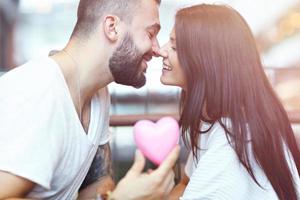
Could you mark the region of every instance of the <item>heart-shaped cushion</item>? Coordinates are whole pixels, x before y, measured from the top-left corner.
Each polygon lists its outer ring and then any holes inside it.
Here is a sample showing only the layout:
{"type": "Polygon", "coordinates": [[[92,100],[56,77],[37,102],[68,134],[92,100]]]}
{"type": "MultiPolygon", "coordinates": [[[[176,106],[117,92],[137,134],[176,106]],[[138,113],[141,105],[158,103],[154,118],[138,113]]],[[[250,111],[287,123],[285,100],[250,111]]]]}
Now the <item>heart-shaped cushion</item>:
{"type": "Polygon", "coordinates": [[[134,126],[134,137],[136,144],[138,148],[143,154],[146,157],[155,164],[157,165],[161,164],[173,148],[178,144],[179,138],[179,127],[177,121],[171,117],[163,117],[155,123],[148,120],[141,120],[137,122],[134,126]]]}

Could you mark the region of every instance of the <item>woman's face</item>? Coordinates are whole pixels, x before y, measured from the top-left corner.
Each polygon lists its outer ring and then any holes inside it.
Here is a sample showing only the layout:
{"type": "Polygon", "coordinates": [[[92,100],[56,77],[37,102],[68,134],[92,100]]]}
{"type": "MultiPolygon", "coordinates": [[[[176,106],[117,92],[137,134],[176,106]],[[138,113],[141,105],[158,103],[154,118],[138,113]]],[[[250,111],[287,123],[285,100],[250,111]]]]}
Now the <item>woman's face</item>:
{"type": "Polygon", "coordinates": [[[163,56],[163,67],[162,74],[160,79],[163,84],[168,85],[178,86],[182,88],[182,89],[186,89],[186,79],[184,75],[183,71],[179,63],[178,57],[176,49],[176,37],[174,27],[170,35],[170,40],[160,49],[159,53],[162,58],[163,56]]]}

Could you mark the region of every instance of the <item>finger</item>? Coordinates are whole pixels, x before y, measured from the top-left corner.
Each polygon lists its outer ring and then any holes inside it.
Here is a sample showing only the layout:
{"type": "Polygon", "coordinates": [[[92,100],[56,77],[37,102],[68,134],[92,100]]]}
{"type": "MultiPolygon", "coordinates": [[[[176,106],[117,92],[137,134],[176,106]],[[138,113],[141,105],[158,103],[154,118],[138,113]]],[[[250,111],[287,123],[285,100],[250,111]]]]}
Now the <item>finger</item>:
{"type": "Polygon", "coordinates": [[[175,184],[174,179],[174,173],[170,172],[163,181],[160,187],[159,187],[162,192],[163,197],[165,197],[162,199],[167,199],[168,194],[169,195],[175,184]]]}
{"type": "Polygon", "coordinates": [[[158,168],[158,169],[153,172],[152,174],[156,174],[154,175],[158,177],[165,177],[170,170],[172,170],[173,167],[176,162],[177,159],[179,155],[180,150],[180,146],[178,145],[176,145],[176,146],[170,153],[164,161],[158,168]]]}
{"type": "Polygon", "coordinates": [[[170,186],[174,186],[175,183],[174,180],[175,175],[173,171],[169,173],[168,174],[166,177],[163,181],[162,186],[166,192],[170,192],[168,191],[170,187],[173,188],[170,186]]]}
{"type": "Polygon", "coordinates": [[[136,150],[134,163],[133,164],[129,171],[127,172],[126,177],[135,176],[137,176],[142,173],[143,170],[145,165],[145,159],[141,152],[138,150],[136,150]]]}
{"type": "Polygon", "coordinates": [[[152,169],[148,169],[147,172],[147,174],[151,174],[154,170],[152,169]]]}
{"type": "MultiPolygon", "coordinates": [[[[170,183],[170,184],[166,190],[165,197],[165,199],[171,200],[175,200],[174,196],[173,198],[170,198],[170,193],[171,195],[173,188],[174,190],[175,185],[174,181],[173,183],[170,183]]],[[[177,197],[176,200],[178,199],[177,197]]]]}
{"type": "Polygon", "coordinates": [[[166,192],[168,196],[172,190],[173,189],[175,185],[174,176],[173,177],[169,183],[169,185],[167,187],[166,192]]]}

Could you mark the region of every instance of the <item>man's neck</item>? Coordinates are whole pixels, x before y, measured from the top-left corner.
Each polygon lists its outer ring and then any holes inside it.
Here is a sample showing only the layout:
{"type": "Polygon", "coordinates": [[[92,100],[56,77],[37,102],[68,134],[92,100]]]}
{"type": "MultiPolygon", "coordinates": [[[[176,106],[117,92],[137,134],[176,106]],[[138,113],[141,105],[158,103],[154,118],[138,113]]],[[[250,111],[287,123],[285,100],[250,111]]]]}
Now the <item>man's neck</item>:
{"type": "Polygon", "coordinates": [[[113,79],[108,66],[108,56],[106,55],[101,56],[101,54],[95,55],[95,51],[85,48],[89,45],[80,46],[69,43],[67,47],[63,50],[52,56],[54,60],[60,67],[65,79],[69,89],[73,101],[78,113],[80,118],[85,104],[90,102],[95,93],[100,89],[105,87],[114,80],[113,79]]]}
{"type": "Polygon", "coordinates": [[[80,103],[79,108],[83,108],[84,104],[90,101],[93,95],[100,89],[105,87],[114,80],[113,79],[108,66],[109,62],[108,54],[101,56],[101,51],[99,50],[97,55],[93,49],[94,48],[86,48],[90,45],[83,45],[75,44],[70,42],[65,49],[56,54],[52,57],[57,63],[60,67],[67,83],[75,105],[80,103]],[[78,95],[80,95],[80,100],[77,99],[78,95]]]}

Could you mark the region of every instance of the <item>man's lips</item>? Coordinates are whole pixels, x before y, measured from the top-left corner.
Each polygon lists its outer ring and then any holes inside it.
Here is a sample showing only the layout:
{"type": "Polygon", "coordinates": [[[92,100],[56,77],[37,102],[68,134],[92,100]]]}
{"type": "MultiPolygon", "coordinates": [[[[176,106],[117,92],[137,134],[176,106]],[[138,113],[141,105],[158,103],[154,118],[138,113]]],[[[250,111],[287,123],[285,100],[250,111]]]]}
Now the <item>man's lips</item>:
{"type": "Polygon", "coordinates": [[[143,59],[144,60],[147,62],[151,61],[152,60],[152,56],[144,56],[143,59]]]}

